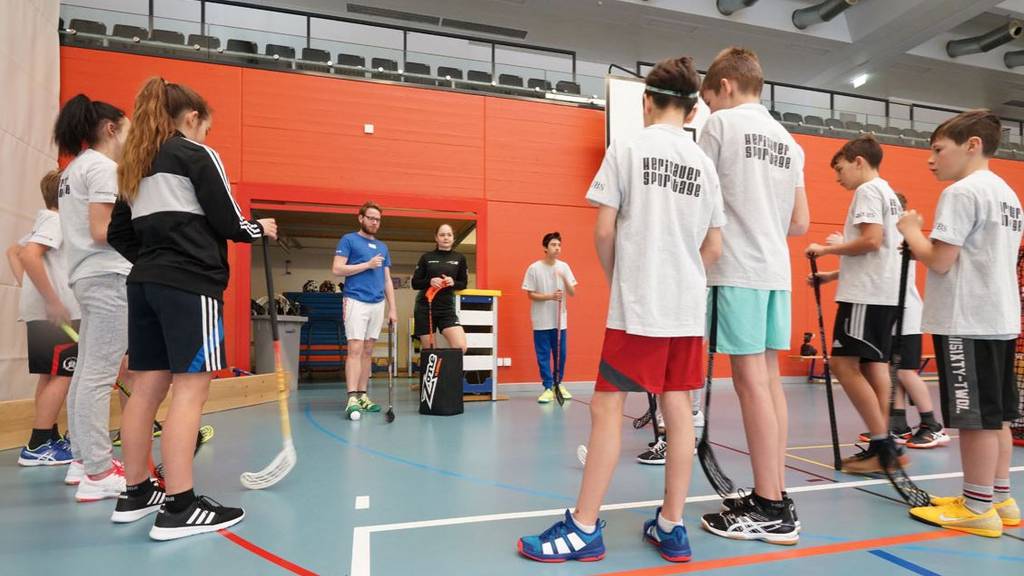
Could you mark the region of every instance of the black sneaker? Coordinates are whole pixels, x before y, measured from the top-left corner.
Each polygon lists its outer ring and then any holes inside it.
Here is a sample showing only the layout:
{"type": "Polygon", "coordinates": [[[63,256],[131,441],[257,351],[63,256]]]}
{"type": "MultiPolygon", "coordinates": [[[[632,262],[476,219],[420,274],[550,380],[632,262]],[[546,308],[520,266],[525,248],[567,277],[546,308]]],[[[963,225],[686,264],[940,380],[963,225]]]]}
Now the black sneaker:
{"type": "Polygon", "coordinates": [[[642,464],[653,465],[664,465],[667,448],[667,441],[663,436],[651,446],[649,450],[644,452],[637,456],[637,461],[642,464]]]}
{"type": "Polygon", "coordinates": [[[801,523],[797,515],[795,506],[795,502],[784,493],[783,500],[786,505],[788,513],[795,527],[799,531],[801,527],[801,523]]]}
{"type": "Polygon", "coordinates": [[[171,540],[203,533],[214,532],[235,525],[245,517],[244,509],[225,507],[208,497],[200,496],[185,510],[177,514],[173,514],[167,511],[166,507],[161,508],[156,518],[154,525],[149,534],[151,539],[162,541],[171,540]]]}
{"type": "Polygon", "coordinates": [[[751,500],[749,505],[731,511],[707,514],[702,517],[702,524],[705,529],[713,534],[732,539],[743,540],[761,540],[771,544],[786,545],[796,545],[799,540],[799,530],[795,525],[788,504],[773,510],[764,507],[755,500],[751,500]]]}
{"type": "Polygon", "coordinates": [[[906,447],[914,449],[925,449],[945,445],[950,443],[951,439],[949,435],[945,433],[943,428],[939,425],[938,430],[933,430],[930,426],[922,424],[912,438],[906,441],[906,447]]]}
{"type": "MultiPolygon", "coordinates": [[[[902,429],[891,429],[889,432],[891,438],[898,444],[903,444],[913,436],[913,430],[908,426],[902,429]]],[[[866,443],[870,442],[870,432],[863,432],[858,435],[858,441],[861,442],[866,443]]]]}
{"type": "MultiPolygon", "coordinates": [[[[752,505],[754,489],[751,488],[747,489],[740,489],[732,496],[724,498],[722,502],[722,510],[726,512],[750,506],[752,505]]],[[[789,513],[795,526],[798,530],[802,527],[797,515],[794,501],[783,491],[783,500],[786,504],[789,513]]]]}
{"type": "Polygon", "coordinates": [[[166,498],[165,492],[156,481],[152,481],[153,489],[144,494],[133,497],[126,492],[122,492],[119,497],[114,511],[110,520],[115,523],[130,523],[141,519],[150,514],[159,511],[166,498]]]}

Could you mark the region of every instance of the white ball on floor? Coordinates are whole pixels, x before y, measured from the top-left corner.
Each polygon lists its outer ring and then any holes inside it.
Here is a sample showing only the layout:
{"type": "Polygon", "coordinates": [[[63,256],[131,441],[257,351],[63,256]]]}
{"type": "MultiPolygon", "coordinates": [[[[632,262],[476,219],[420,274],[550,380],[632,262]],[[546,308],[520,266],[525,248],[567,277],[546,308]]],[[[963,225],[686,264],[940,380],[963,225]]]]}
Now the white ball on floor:
{"type": "Polygon", "coordinates": [[[357,411],[355,411],[350,414],[350,420],[355,421],[359,421],[361,417],[361,412],[357,411]]]}

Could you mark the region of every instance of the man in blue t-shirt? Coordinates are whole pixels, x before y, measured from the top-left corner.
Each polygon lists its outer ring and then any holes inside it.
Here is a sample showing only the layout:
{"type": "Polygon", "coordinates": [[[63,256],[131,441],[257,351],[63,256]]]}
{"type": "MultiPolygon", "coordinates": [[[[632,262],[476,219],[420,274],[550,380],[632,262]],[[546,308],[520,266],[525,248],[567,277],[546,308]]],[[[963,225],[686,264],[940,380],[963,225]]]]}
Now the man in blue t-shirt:
{"type": "Polygon", "coordinates": [[[348,395],[346,417],[352,419],[353,412],[379,412],[381,408],[367,397],[368,383],[372,365],[372,352],[381,330],[386,310],[389,323],[397,323],[397,317],[394,292],[390,274],[391,260],[387,246],[374,237],[381,225],[382,209],[370,200],[360,207],[358,214],[360,230],[343,236],[338,243],[332,269],[334,274],[345,278],[343,293],[343,317],[347,341],[346,376],[348,395]]]}

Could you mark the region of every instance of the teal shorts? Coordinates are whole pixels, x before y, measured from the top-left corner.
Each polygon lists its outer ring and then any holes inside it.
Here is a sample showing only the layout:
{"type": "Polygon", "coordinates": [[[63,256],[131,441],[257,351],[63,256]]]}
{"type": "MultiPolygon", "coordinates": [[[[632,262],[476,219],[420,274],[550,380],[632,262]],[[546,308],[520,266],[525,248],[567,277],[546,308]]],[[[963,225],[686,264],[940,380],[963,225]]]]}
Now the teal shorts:
{"type": "Polygon", "coordinates": [[[765,290],[723,286],[708,289],[708,325],[709,329],[713,297],[717,292],[718,304],[717,342],[715,348],[718,353],[737,355],[759,354],[769,350],[789,350],[791,346],[791,292],[782,290],[765,290]]]}

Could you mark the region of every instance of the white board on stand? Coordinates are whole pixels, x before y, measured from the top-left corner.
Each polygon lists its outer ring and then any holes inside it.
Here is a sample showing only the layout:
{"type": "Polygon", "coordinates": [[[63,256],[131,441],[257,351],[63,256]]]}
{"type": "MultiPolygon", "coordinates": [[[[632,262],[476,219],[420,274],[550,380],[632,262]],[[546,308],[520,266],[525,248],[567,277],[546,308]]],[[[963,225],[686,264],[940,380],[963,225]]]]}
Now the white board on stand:
{"type": "MultiPolygon", "coordinates": [[[[645,89],[644,79],[640,78],[614,75],[606,75],[605,87],[606,136],[605,143],[607,148],[614,141],[634,136],[644,129],[642,97],[645,89]]],[[[694,120],[683,127],[693,134],[695,142],[699,137],[699,132],[710,114],[710,110],[702,100],[698,99],[698,109],[694,120]]]]}

